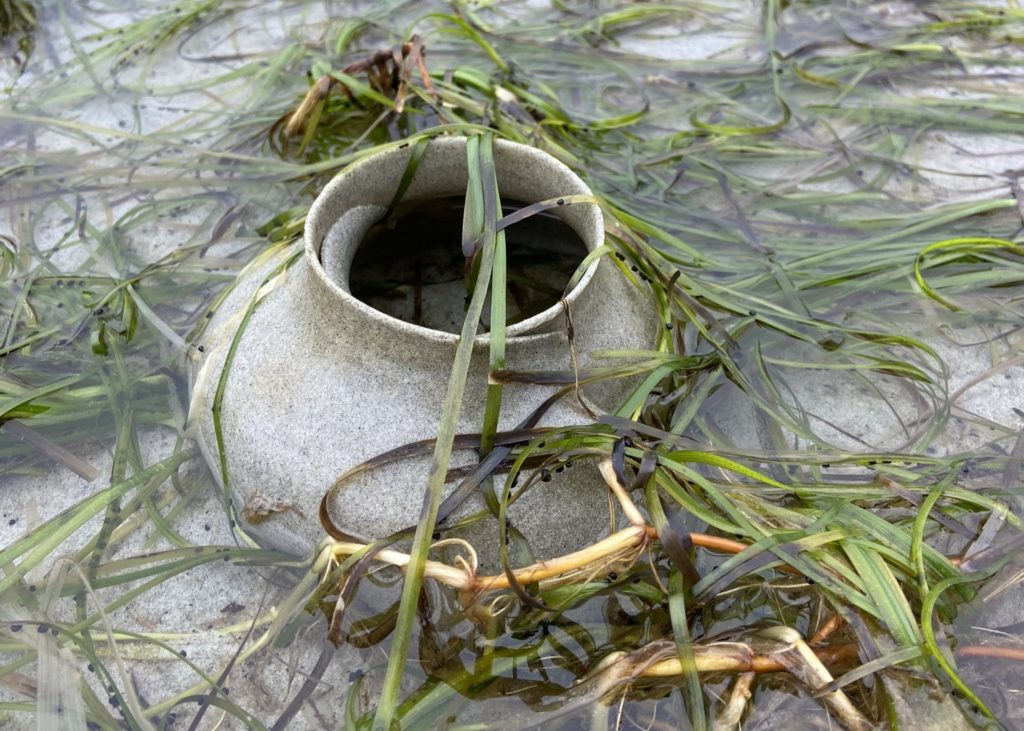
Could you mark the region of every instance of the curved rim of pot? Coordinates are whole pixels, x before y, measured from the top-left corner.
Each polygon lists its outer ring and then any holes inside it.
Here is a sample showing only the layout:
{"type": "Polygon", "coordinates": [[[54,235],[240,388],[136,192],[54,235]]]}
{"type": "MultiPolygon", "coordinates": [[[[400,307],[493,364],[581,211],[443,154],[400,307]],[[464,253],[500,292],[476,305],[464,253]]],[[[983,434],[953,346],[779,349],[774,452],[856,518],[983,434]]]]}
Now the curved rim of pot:
{"type": "MultiPolygon", "coordinates": [[[[319,194],[309,210],[304,227],[304,257],[320,284],[347,306],[379,325],[407,334],[446,344],[455,344],[459,339],[459,334],[416,325],[389,315],[361,301],[340,285],[327,273],[320,259],[320,250],[329,227],[325,228],[324,236],[314,242],[313,223],[331,204],[333,199],[351,176],[365,166],[372,165],[384,156],[408,154],[409,144],[370,155],[352,163],[334,177],[319,194]]],[[[571,290],[555,304],[539,313],[506,328],[506,340],[528,341],[550,336],[551,330],[534,331],[564,318],[563,301],[571,307],[580,297],[596,274],[600,262],[597,258],[589,266],[571,290]]],[[[502,139],[494,139],[494,145],[532,158],[535,164],[555,169],[559,174],[570,176],[578,189],[564,194],[592,194],[592,190],[566,165],[549,154],[536,148],[502,139]]],[[[583,243],[588,255],[603,243],[604,222],[602,212],[596,203],[578,204],[592,209],[597,234],[602,241],[595,241],[573,227],[583,243]]],[[[467,138],[463,136],[444,135],[431,138],[429,146],[454,147],[464,152],[467,138]]],[[[475,336],[475,345],[480,346],[489,342],[489,333],[475,336]]]]}

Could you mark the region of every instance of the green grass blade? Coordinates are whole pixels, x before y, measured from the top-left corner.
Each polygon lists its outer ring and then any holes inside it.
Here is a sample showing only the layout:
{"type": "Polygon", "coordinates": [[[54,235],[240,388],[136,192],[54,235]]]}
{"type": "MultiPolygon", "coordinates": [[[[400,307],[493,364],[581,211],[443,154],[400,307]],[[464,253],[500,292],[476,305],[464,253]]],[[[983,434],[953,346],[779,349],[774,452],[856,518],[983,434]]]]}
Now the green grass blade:
{"type": "Polygon", "coordinates": [[[876,608],[879,617],[898,644],[904,647],[917,646],[922,640],[919,628],[909,604],[898,582],[890,568],[878,554],[852,542],[848,542],[843,545],[843,549],[864,583],[866,591],[876,608]]]}
{"type": "Polygon", "coordinates": [[[192,456],[190,452],[182,450],[121,482],[99,492],[69,508],[0,551],[0,565],[11,567],[0,580],[0,595],[5,593],[30,570],[46,558],[71,535],[102,510],[132,490],[148,484],[159,484],[166,480],[176,468],[192,456]]]}
{"type": "Polygon", "coordinates": [[[985,715],[994,721],[996,717],[984,703],[964,682],[960,677],[953,664],[946,656],[937,642],[935,633],[933,615],[935,606],[940,596],[949,588],[958,584],[974,582],[986,576],[970,575],[966,576],[951,577],[937,583],[927,595],[921,609],[921,628],[925,645],[930,655],[939,665],[956,688],[985,715]]]}
{"type": "Polygon", "coordinates": [[[439,423],[433,460],[422,511],[410,551],[410,560],[406,570],[391,652],[373,724],[375,731],[389,731],[393,720],[413,629],[416,623],[416,610],[423,579],[424,566],[431,542],[462,404],[462,400],[477,330],[488,288],[494,254],[494,238],[481,248],[477,285],[473,293],[461,331],[439,423]]]}
{"type": "MultiPolygon", "coordinates": [[[[489,372],[502,371],[505,366],[505,335],[507,315],[506,297],[507,277],[506,244],[504,232],[495,232],[495,227],[502,211],[494,162],[493,151],[489,136],[484,136],[481,142],[479,166],[483,192],[483,241],[494,240],[494,253],[490,285],[489,372]]],[[[502,400],[503,384],[488,383],[484,418],[481,434],[481,457],[486,456],[494,446],[494,439],[498,426],[502,400]]]]}
{"type": "Polygon", "coordinates": [[[695,731],[701,731],[708,728],[707,712],[700,677],[697,671],[689,630],[686,608],[686,589],[682,573],[677,569],[673,569],[669,576],[669,588],[668,604],[673,633],[683,673],[686,689],[685,698],[691,724],[695,731]]]}

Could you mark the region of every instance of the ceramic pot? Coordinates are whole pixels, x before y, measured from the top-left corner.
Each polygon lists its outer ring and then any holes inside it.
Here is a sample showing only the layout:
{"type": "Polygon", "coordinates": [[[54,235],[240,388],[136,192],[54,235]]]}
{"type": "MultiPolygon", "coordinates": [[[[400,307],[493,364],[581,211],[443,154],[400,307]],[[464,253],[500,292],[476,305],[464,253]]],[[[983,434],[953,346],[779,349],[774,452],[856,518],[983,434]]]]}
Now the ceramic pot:
{"type": "MultiPolygon", "coordinates": [[[[205,358],[195,367],[190,426],[217,479],[222,473],[212,413],[221,380],[220,420],[228,487],[244,530],[261,543],[305,555],[325,536],[316,513],[323,495],[346,469],[391,448],[435,436],[459,336],[397,319],[354,297],[350,285],[351,262],[370,228],[383,217],[413,152],[411,146],[379,153],[349,166],[328,184],[308,212],[302,252],[283,251],[250,265],[215,311],[200,341],[205,358]],[[233,342],[234,348],[226,378],[221,378],[233,342]]],[[[579,366],[587,367],[591,350],[653,347],[658,326],[646,295],[625,279],[608,257],[599,258],[564,298],[572,315],[579,366]]],[[[540,559],[575,550],[606,535],[610,525],[606,490],[593,465],[581,465],[524,497],[510,514],[540,559]]],[[[332,520],[349,533],[375,539],[416,523],[429,473],[430,455],[367,472],[347,484],[330,501],[332,520]]],[[[494,155],[501,197],[527,203],[590,191],[578,176],[550,155],[526,146],[497,140],[494,155]]],[[[507,368],[521,370],[570,370],[572,366],[563,305],[559,303],[507,328],[507,368]]],[[[439,137],[430,141],[404,200],[413,201],[464,195],[467,183],[466,140],[460,137],[439,137]]],[[[479,432],[482,423],[488,368],[488,336],[477,337],[461,414],[460,432],[479,432]]],[[[550,387],[512,384],[505,389],[499,429],[511,429],[554,391],[550,387]]],[[[598,206],[587,203],[556,209],[590,252],[604,243],[603,222],[598,206]]],[[[589,422],[574,398],[564,398],[540,422],[551,426],[589,422]]],[[[586,394],[607,409],[621,394],[606,390],[586,394]]],[[[456,452],[452,465],[472,463],[473,452],[456,452]]],[[[493,527],[477,526],[476,540],[486,540],[493,527]]],[[[472,500],[467,510],[480,508],[483,502],[472,500]]]]}

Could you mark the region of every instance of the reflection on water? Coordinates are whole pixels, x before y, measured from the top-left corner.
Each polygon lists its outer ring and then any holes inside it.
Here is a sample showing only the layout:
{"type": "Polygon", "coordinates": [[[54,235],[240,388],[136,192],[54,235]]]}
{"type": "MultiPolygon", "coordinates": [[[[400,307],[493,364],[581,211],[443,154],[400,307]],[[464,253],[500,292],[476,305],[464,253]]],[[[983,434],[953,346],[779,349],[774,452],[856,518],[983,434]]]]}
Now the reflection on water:
{"type": "MultiPolygon", "coordinates": [[[[464,200],[463,196],[417,202],[398,207],[390,219],[370,228],[354,258],[349,275],[349,284],[354,296],[387,314],[410,323],[454,333],[461,331],[467,297],[466,263],[461,244],[464,200]]],[[[539,213],[505,229],[507,273],[507,325],[515,324],[556,305],[563,295],[572,275],[587,253],[584,245],[572,228],[553,215],[539,213]]],[[[508,201],[502,206],[506,215],[525,206],[522,202],[508,201]]],[[[489,323],[489,298],[482,320],[489,323]]]]}

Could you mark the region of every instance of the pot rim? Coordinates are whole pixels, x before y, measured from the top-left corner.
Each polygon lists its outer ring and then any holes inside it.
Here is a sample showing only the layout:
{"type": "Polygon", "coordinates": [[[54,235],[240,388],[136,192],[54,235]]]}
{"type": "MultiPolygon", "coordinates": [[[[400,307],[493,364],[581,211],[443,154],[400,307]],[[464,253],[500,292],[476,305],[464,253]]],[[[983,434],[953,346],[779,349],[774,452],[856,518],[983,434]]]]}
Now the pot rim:
{"type": "MultiPolygon", "coordinates": [[[[330,277],[321,262],[319,253],[324,239],[313,241],[313,222],[323,216],[337,190],[345,185],[351,175],[365,166],[375,164],[384,156],[407,154],[408,144],[363,157],[352,163],[334,177],[321,191],[308,212],[303,232],[305,261],[323,288],[346,306],[381,327],[385,327],[406,335],[412,335],[442,344],[456,344],[460,338],[459,334],[416,325],[391,316],[359,300],[330,277]]],[[[563,302],[571,307],[580,297],[596,274],[601,259],[596,259],[589,266],[572,289],[554,305],[533,316],[506,328],[506,339],[521,341],[531,340],[549,335],[551,331],[545,327],[564,317],[563,302]]],[[[568,166],[542,150],[508,140],[494,139],[494,145],[533,158],[534,164],[556,169],[575,178],[584,194],[592,194],[591,189],[568,166]]],[[[596,219],[598,241],[590,239],[574,228],[586,248],[588,255],[603,243],[604,222],[600,207],[595,203],[584,203],[578,205],[590,207],[596,219]]],[[[429,144],[464,154],[467,137],[446,135],[431,138],[429,144]]],[[[489,333],[476,335],[474,341],[477,346],[489,343],[489,333]]]]}

